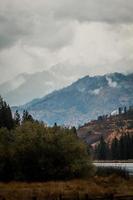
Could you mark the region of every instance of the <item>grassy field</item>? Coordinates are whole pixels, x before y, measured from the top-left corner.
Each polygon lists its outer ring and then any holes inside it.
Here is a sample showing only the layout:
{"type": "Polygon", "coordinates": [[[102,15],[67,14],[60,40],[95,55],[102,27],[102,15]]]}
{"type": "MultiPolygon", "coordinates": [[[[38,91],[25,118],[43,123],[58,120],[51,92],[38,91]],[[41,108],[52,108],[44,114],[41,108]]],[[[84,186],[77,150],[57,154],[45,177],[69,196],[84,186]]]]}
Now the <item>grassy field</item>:
{"type": "Polygon", "coordinates": [[[81,197],[87,194],[91,197],[100,196],[102,196],[106,194],[125,195],[133,195],[133,177],[128,180],[112,175],[113,176],[107,177],[97,177],[91,178],[87,180],[77,180],[65,181],[38,183],[24,183],[18,182],[4,183],[0,183],[0,199],[1,199],[10,200],[25,200],[36,199],[35,196],[39,200],[58,199],[61,193],[61,195],[70,196],[77,196],[77,195],[81,197]]]}

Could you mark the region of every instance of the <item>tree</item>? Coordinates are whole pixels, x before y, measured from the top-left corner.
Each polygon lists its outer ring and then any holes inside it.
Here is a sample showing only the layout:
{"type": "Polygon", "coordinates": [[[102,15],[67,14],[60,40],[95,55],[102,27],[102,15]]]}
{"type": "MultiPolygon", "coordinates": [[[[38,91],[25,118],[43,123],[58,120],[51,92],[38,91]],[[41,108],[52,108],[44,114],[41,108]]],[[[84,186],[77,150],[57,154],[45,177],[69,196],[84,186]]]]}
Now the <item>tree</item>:
{"type": "Polygon", "coordinates": [[[14,127],[14,121],[12,117],[12,113],[9,105],[7,105],[7,104],[2,98],[1,96],[0,98],[0,128],[3,127],[5,127],[10,130],[14,127]]]}
{"type": "Polygon", "coordinates": [[[126,114],[127,113],[127,109],[125,105],[124,110],[124,114],[126,114]]]}
{"type": "Polygon", "coordinates": [[[76,135],[77,135],[77,131],[75,127],[73,126],[71,129],[72,133],[76,135]]]}
{"type": "Polygon", "coordinates": [[[97,147],[97,151],[96,149],[97,153],[97,158],[100,160],[106,160],[107,159],[107,155],[109,151],[108,152],[108,147],[106,143],[107,142],[105,142],[103,137],[101,137],[100,142],[97,147]]]}
{"type": "Polygon", "coordinates": [[[119,115],[123,114],[122,113],[122,108],[120,106],[118,110],[119,110],[119,115]]]}
{"type": "Polygon", "coordinates": [[[19,115],[18,110],[16,110],[14,117],[15,122],[16,126],[19,126],[20,124],[21,118],[20,117],[20,113],[19,115]]]}
{"type": "Polygon", "coordinates": [[[119,151],[118,146],[119,142],[117,138],[115,137],[112,142],[111,147],[111,159],[116,160],[119,158],[119,151]]]}
{"type": "Polygon", "coordinates": [[[90,160],[87,150],[87,146],[79,139],[78,139],[76,135],[72,133],[71,129],[63,128],[58,126],[56,133],[54,127],[46,127],[42,124],[34,122],[27,121],[16,128],[14,133],[13,152],[13,160],[12,160],[15,171],[15,180],[41,181],[48,180],[64,179],[87,176],[93,174],[93,167],[90,160]]]}
{"type": "Polygon", "coordinates": [[[25,121],[29,121],[33,122],[34,120],[31,114],[28,114],[30,113],[26,110],[24,110],[23,113],[22,119],[22,123],[27,122],[25,121]]]}
{"type": "Polygon", "coordinates": [[[0,181],[9,181],[14,178],[13,173],[13,169],[12,156],[11,149],[12,149],[11,145],[13,141],[13,136],[11,131],[10,131],[6,128],[1,128],[0,131],[0,181]]]}

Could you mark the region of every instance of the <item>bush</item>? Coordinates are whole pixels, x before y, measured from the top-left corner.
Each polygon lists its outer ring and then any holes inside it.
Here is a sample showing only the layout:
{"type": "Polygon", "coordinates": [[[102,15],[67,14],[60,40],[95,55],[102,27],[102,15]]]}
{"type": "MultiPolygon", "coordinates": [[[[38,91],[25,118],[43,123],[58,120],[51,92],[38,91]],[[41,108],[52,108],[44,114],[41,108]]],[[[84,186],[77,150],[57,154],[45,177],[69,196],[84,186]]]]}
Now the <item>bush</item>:
{"type": "Polygon", "coordinates": [[[46,127],[42,124],[37,122],[25,122],[12,131],[3,130],[6,139],[1,140],[0,149],[0,180],[10,180],[33,181],[44,181],[51,180],[66,179],[90,176],[93,172],[93,167],[90,161],[86,145],[77,137],[74,130],[55,126],[51,128],[50,127],[46,127]],[[2,173],[7,174],[7,178],[1,177],[2,173]],[[9,167],[6,170],[7,163],[9,167]]]}

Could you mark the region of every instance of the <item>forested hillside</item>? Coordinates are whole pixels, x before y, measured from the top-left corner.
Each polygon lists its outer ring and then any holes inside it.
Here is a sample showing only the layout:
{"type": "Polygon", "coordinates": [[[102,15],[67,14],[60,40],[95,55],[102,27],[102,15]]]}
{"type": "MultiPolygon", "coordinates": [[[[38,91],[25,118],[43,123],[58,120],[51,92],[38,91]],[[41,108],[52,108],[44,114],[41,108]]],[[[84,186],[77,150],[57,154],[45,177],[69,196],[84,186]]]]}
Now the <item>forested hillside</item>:
{"type": "Polygon", "coordinates": [[[125,106],[122,110],[121,106],[118,110],[118,114],[113,115],[109,115],[99,116],[97,120],[94,120],[88,123],[78,129],[78,136],[81,138],[90,145],[92,146],[92,151],[94,155],[94,159],[100,159],[104,160],[105,159],[123,160],[129,159],[133,159],[133,107],[131,106],[127,109],[125,106]]]}

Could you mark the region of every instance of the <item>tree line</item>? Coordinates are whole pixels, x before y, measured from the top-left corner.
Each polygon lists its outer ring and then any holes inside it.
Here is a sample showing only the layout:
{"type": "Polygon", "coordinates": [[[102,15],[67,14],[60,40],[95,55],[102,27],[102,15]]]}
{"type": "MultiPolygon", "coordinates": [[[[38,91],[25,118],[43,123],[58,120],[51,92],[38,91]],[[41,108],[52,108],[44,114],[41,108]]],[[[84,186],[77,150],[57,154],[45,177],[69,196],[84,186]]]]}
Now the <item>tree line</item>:
{"type": "MultiPolygon", "coordinates": [[[[132,132],[133,126],[133,106],[129,106],[129,108],[126,107],[122,108],[121,107],[117,110],[119,110],[119,114],[111,118],[115,118],[114,119],[119,132],[119,129],[123,131],[121,131],[121,136],[119,137],[115,137],[111,142],[111,143],[106,142],[103,137],[101,137],[99,142],[98,145],[97,144],[93,150],[92,148],[92,152],[94,159],[103,160],[122,160],[133,159],[133,136],[132,132]],[[128,127],[126,133],[124,133],[124,126],[128,127]],[[126,119],[129,122],[125,122],[126,119]]],[[[104,124],[104,119],[105,121],[107,117],[105,116],[101,116],[97,119],[100,120],[102,120],[104,124]]]]}
{"type": "Polygon", "coordinates": [[[32,116],[25,110],[21,118],[17,110],[13,118],[12,113],[9,105],[0,97],[0,181],[9,181],[13,180],[18,181],[42,181],[64,179],[83,177],[90,176],[93,172],[93,167],[91,162],[89,153],[87,145],[82,142],[77,136],[75,127],[71,128],[61,127],[56,124],[52,127],[47,127],[44,123],[34,120],[32,116]]]}
{"type": "Polygon", "coordinates": [[[124,160],[133,159],[133,135],[127,134],[122,134],[120,138],[119,139],[116,137],[112,140],[111,144],[109,144],[105,141],[103,137],[101,137],[99,144],[95,147],[94,154],[94,158],[98,160],[124,160]]]}
{"type": "Polygon", "coordinates": [[[27,110],[24,110],[23,113],[22,118],[21,118],[19,113],[17,109],[15,113],[14,112],[14,117],[12,116],[12,112],[10,107],[6,102],[6,100],[5,102],[1,96],[0,97],[0,128],[4,127],[8,129],[9,130],[10,130],[16,127],[17,126],[18,126],[22,123],[26,121],[31,121],[31,122],[35,121],[31,115],[29,114],[27,110]]]}

